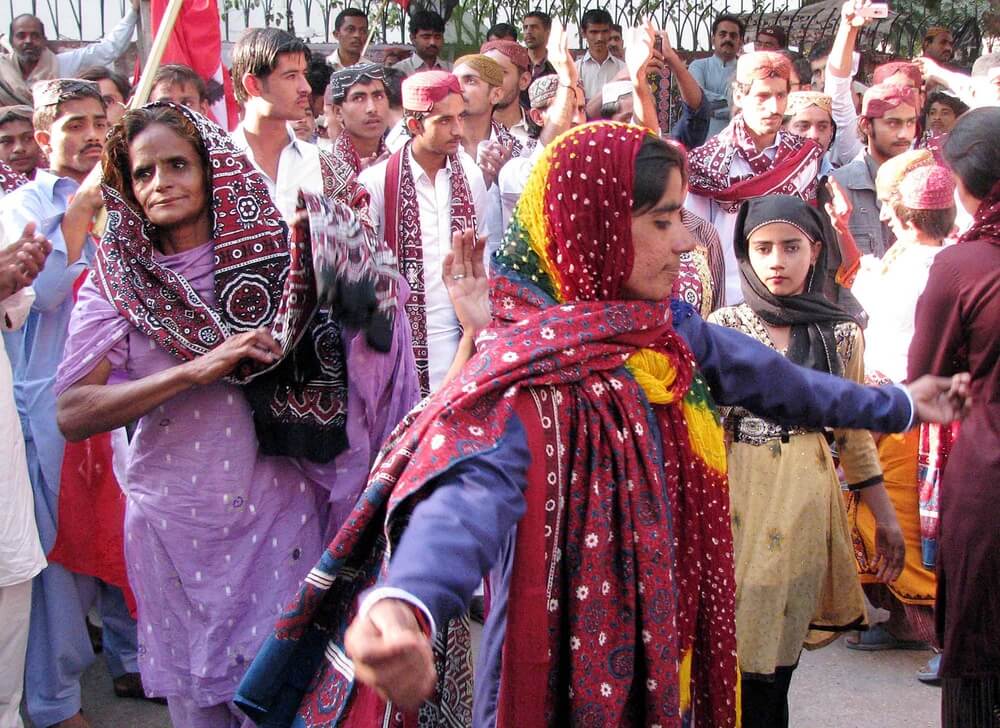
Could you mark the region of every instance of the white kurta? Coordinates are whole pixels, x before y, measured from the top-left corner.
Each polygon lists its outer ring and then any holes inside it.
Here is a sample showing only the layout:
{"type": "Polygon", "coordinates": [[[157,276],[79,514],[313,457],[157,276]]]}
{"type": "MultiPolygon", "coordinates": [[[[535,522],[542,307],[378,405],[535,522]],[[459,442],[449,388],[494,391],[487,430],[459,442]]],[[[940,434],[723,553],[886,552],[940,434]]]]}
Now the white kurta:
{"type": "Polygon", "coordinates": [[[881,260],[869,254],[861,257],[860,266],[851,291],[869,315],[865,338],[864,364],[866,376],[877,372],[897,383],[905,381],[907,377],[908,350],[915,331],[915,311],[917,302],[926,285],[933,260],[943,248],[914,244],[901,244],[897,242],[881,260]]]}
{"type": "MultiPolygon", "coordinates": [[[[451,167],[450,162],[431,179],[414,159],[411,151],[407,150],[403,162],[410,166],[416,188],[423,259],[430,389],[435,391],[446,375],[457,351],[461,336],[461,330],[441,274],[444,258],[451,249],[451,167]]],[[[499,239],[499,231],[491,227],[495,217],[493,210],[494,200],[486,188],[482,173],[468,154],[460,154],[459,158],[469,186],[477,221],[478,234],[488,236],[488,247],[499,239]]],[[[370,215],[379,235],[385,240],[385,179],[388,164],[387,160],[360,172],[358,179],[370,193],[370,215]]]]}

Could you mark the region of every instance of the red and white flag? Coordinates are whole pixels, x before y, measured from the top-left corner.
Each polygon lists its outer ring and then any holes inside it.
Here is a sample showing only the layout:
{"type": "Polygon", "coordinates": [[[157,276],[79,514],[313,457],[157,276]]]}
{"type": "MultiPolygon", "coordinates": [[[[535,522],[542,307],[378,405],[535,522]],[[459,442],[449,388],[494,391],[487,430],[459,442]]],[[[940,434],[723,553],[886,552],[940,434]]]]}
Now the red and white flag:
{"type": "MultiPolygon", "coordinates": [[[[172,63],[187,65],[196,71],[208,85],[211,102],[211,112],[216,122],[225,129],[232,130],[238,123],[238,109],[229,72],[222,62],[222,40],[219,9],[217,0],[184,0],[166,48],[161,63],[165,64],[172,63]],[[219,90],[225,91],[220,96],[219,90]]],[[[155,37],[169,0],[151,0],[152,35],[155,37]]]]}

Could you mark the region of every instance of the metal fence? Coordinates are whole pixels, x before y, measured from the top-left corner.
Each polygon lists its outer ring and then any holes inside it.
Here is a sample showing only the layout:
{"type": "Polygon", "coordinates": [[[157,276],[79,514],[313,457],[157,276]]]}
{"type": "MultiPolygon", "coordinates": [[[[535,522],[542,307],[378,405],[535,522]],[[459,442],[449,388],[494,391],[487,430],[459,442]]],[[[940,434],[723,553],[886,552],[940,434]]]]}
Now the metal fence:
{"type": "MultiPolygon", "coordinates": [[[[720,11],[740,15],[748,24],[747,40],[752,40],[758,28],[771,24],[788,28],[790,45],[807,50],[815,40],[834,34],[841,0],[802,3],[770,0],[550,0],[413,0],[411,8],[422,6],[437,9],[449,18],[448,41],[459,47],[478,44],[491,24],[507,21],[519,26],[520,18],[531,9],[541,9],[567,22],[576,22],[586,9],[606,8],[618,24],[630,25],[649,15],[668,32],[676,47],[690,51],[709,51],[711,23],[720,11]]],[[[312,42],[330,42],[335,15],[348,4],[362,8],[379,26],[378,38],[386,42],[406,42],[405,21],[397,5],[390,1],[382,14],[382,0],[219,0],[223,38],[234,41],[246,27],[281,26],[312,42]]],[[[895,0],[891,17],[865,30],[858,47],[875,54],[915,55],[929,25],[946,25],[954,32],[959,62],[969,61],[990,45],[990,39],[984,39],[980,21],[991,5],[989,0],[940,0],[933,5],[917,0],[895,0]]],[[[11,17],[28,11],[45,21],[50,39],[91,40],[102,36],[123,16],[129,5],[128,0],[0,0],[0,29],[5,30],[11,17]]]]}

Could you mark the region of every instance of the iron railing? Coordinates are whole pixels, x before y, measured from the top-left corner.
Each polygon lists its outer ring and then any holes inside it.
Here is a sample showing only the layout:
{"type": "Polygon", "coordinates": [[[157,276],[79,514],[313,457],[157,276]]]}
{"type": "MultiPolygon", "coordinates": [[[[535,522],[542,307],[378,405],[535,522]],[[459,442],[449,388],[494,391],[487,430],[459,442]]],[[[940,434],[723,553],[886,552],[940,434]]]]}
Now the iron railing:
{"type": "MultiPolygon", "coordinates": [[[[586,9],[606,8],[618,24],[629,25],[651,14],[660,27],[668,31],[677,48],[692,51],[709,51],[711,23],[717,14],[726,11],[745,18],[749,41],[763,25],[780,25],[789,29],[790,44],[807,50],[817,39],[833,35],[839,18],[840,0],[803,3],[772,0],[460,0],[413,0],[411,7],[422,5],[445,11],[449,17],[449,40],[460,47],[478,44],[491,24],[508,21],[518,26],[521,17],[531,9],[541,9],[568,22],[576,22],[586,9]]],[[[382,0],[219,0],[223,38],[234,41],[247,26],[282,26],[311,42],[330,42],[335,15],[346,5],[358,6],[379,24],[379,39],[388,42],[405,42],[405,19],[394,2],[389,2],[387,12],[381,14],[382,0]]],[[[998,39],[986,39],[980,21],[990,5],[989,0],[940,0],[933,5],[915,0],[895,0],[896,13],[864,31],[858,47],[876,54],[914,55],[918,52],[923,34],[930,25],[944,25],[953,29],[959,61],[968,62],[998,39]]],[[[107,32],[127,11],[129,0],[0,0],[0,32],[5,32],[11,17],[28,11],[44,20],[50,39],[93,40],[107,32]]]]}

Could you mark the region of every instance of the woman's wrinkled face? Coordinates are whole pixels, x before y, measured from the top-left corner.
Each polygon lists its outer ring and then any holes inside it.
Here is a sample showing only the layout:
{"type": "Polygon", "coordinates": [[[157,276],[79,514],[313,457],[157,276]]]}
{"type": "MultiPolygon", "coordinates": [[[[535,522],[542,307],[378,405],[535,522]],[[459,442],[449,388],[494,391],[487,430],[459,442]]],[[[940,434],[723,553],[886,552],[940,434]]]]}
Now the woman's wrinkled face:
{"type": "Polygon", "coordinates": [[[209,216],[208,197],[204,167],[195,146],[172,129],[162,124],[154,123],[137,135],[131,143],[129,152],[133,191],[143,213],[152,224],[163,229],[193,224],[209,216]]]}
{"type": "Polygon", "coordinates": [[[811,267],[815,262],[820,246],[810,240],[799,228],[784,222],[773,222],[757,228],[748,238],[749,260],[756,275],[772,294],[779,296],[797,295],[804,292],[811,267]]]}
{"type": "Polygon", "coordinates": [[[631,230],[634,253],[634,259],[631,273],[623,287],[623,296],[627,299],[661,301],[669,299],[676,279],[680,271],[680,255],[695,248],[695,240],[681,221],[681,209],[687,192],[680,173],[677,169],[669,169],[664,195],[652,208],[632,217],[631,230]]]}

